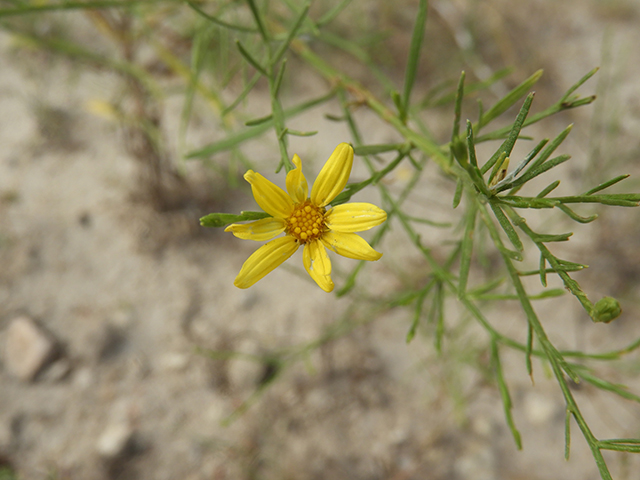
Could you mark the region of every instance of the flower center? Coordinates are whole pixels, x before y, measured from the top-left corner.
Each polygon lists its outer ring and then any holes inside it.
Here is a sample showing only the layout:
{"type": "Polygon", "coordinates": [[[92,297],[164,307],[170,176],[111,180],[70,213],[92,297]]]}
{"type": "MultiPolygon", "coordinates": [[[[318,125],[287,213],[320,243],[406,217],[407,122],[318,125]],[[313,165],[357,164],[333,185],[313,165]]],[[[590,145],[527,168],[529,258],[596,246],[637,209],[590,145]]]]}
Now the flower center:
{"type": "Polygon", "coordinates": [[[287,220],[287,233],[295,238],[303,244],[316,239],[320,237],[326,230],[324,218],[325,210],[317,207],[308,200],[306,202],[296,205],[292,214],[287,220]]]}

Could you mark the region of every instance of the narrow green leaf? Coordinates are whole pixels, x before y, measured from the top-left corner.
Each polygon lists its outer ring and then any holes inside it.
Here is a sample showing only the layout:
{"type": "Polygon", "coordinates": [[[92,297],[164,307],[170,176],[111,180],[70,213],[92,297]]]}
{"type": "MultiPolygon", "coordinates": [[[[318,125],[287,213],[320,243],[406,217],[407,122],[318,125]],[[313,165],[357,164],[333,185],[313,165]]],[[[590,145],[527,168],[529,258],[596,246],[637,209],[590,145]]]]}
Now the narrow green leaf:
{"type": "Polygon", "coordinates": [[[560,185],[560,180],[556,180],[542,190],[536,197],[537,198],[544,198],[556,188],[560,185]]]}
{"type": "Polygon", "coordinates": [[[474,143],[473,132],[473,127],[470,121],[467,121],[467,143],[469,159],[469,164],[466,165],[466,169],[478,190],[488,197],[492,195],[487,186],[478,167],[474,143]]]}
{"type": "Polygon", "coordinates": [[[595,376],[589,370],[582,366],[576,365],[572,365],[572,367],[578,369],[578,375],[587,382],[602,390],[610,391],[623,398],[640,403],[640,396],[637,395],[629,391],[627,385],[617,384],[613,383],[595,376]]]}
{"type": "Polygon", "coordinates": [[[460,203],[463,191],[463,181],[459,178],[456,185],[456,188],[453,199],[453,209],[457,208],[460,203]]]}
{"type": "Polygon", "coordinates": [[[508,156],[510,155],[517,140],[530,109],[535,94],[531,91],[527,96],[521,108],[509,134],[501,149],[508,156]]]}
{"type": "MultiPolygon", "coordinates": [[[[508,300],[519,300],[520,296],[516,294],[482,294],[476,295],[469,293],[467,297],[485,301],[508,300]]],[[[561,296],[567,293],[562,289],[547,289],[538,294],[533,294],[525,296],[530,300],[543,300],[549,298],[553,298],[561,296]]]]}
{"type": "Polygon", "coordinates": [[[242,26],[229,23],[221,20],[216,17],[212,16],[208,14],[198,7],[195,3],[191,1],[187,1],[187,3],[193,10],[206,19],[211,22],[231,30],[254,33],[258,31],[256,28],[242,26]]]}
{"type": "MultiPolygon", "coordinates": [[[[531,125],[557,113],[562,111],[591,103],[595,98],[595,96],[588,97],[588,100],[584,100],[569,102],[568,103],[566,97],[568,96],[565,94],[562,99],[546,109],[531,116],[528,119],[525,123],[525,126],[531,125]]],[[[502,138],[509,131],[509,127],[503,127],[484,135],[478,137],[477,141],[478,143],[490,140],[502,138]]],[[[579,86],[580,82],[573,87],[579,86]]]]}
{"type": "Polygon", "coordinates": [[[430,282],[427,286],[418,296],[416,300],[414,314],[412,324],[407,334],[406,339],[407,344],[411,342],[415,336],[418,327],[422,316],[422,312],[425,300],[434,283],[435,282],[430,282]]]}
{"type": "Polygon", "coordinates": [[[357,276],[361,270],[365,265],[366,261],[362,260],[357,265],[349,276],[344,283],[344,286],[337,292],[336,296],[341,297],[345,295],[351,291],[355,287],[356,281],[357,276]]]}
{"type": "Polygon", "coordinates": [[[399,92],[393,89],[390,93],[392,100],[398,111],[398,116],[401,121],[406,121],[407,112],[404,109],[404,105],[401,96],[399,92]]]}
{"type": "Polygon", "coordinates": [[[411,153],[407,153],[409,154],[407,155],[410,162],[417,171],[422,171],[423,167],[423,164],[418,162],[411,153]]]}
{"type": "Polygon", "coordinates": [[[571,413],[568,407],[565,412],[565,460],[568,461],[570,457],[570,427],[571,413]]]}
{"type": "Polygon", "coordinates": [[[552,197],[552,200],[555,200],[561,203],[598,203],[606,205],[613,205],[631,207],[637,206],[640,201],[640,194],[612,194],[608,195],[585,195],[562,197],[552,197]]]}
{"type": "Polygon", "coordinates": [[[405,215],[406,218],[412,222],[425,224],[440,228],[449,228],[453,225],[449,222],[439,222],[424,218],[405,215]]]}
{"type": "Polygon", "coordinates": [[[258,118],[246,121],[244,126],[252,127],[260,125],[267,122],[272,121],[274,115],[270,114],[263,117],[258,118]]]}
{"type": "Polygon", "coordinates": [[[451,140],[453,144],[455,138],[459,136],[460,132],[460,125],[462,105],[464,94],[465,71],[462,71],[460,77],[458,84],[457,92],[455,100],[454,119],[454,123],[453,127],[451,140]]]}
{"type": "Polygon", "coordinates": [[[227,107],[223,110],[221,114],[223,117],[235,109],[247,96],[262,76],[260,72],[256,72],[251,79],[247,82],[242,91],[234,101],[227,107]]]}
{"type": "Polygon", "coordinates": [[[478,165],[476,155],[474,142],[473,135],[473,127],[471,122],[467,119],[467,143],[469,159],[470,164],[478,169],[478,165]]]}
{"type": "Polygon", "coordinates": [[[317,26],[323,26],[332,21],[343,10],[350,4],[352,0],[343,0],[343,1],[335,5],[329,10],[323,14],[317,22],[317,26]]]}
{"type": "Polygon", "coordinates": [[[563,96],[560,101],[562,103],[574,92],[594,75],[599,69],[599,67],[596,67],[590,71],[586,74],[577,82],[567,90],[563,96]]]}
{"type": "Polygon", "coordinates": [[[343,116],[338,116],[326,113],[324,116],[327,120],[335,122],[341,122],[345,121],[345,117],[343,116]]]}
{"type": "Polygon", "coordinates": [[[533,369],[531,360],[533,348],[533,339],[534,335],[533,328],[531,322],[527,322],[527,338],[525,354],[525,363],[527,372],[533,384],[534,381],[533,376],[533,369]]]}
{"type": "Polygon", "coordinates": [[[529,92],[531,88],[539,79],[543,75],[543,70],[539,70],[512,90],[503,98],[481,116],[478,127],[480,129],[502,114],[518,101],[521,98],[529,92]]]}
{"type": "Polygon", "coordinates": [[[580,384],[580,377],[573,368],[573,366],[570,366],[558,351],[557,351],[554,346],[553,355],[556,361],[559,366],[574,383],[580,384]]]}
{"type": "Polygon", "coordinates": [[[541,254],[540,257],[540,261],[539,270],[541,283],[543,287],[547,287],[546,273],[547,273],[546,265],[546,261],[545,257],[541,254]]]}
{"type": "Polygon", "coordinates": [[[567,206],[559,203],[558,208],[566,214],[573,220],[584,224],[589,223],[597,219],[599,215],[595,214],[588,217],[583,217],[579,215],[567,206]]]}
{"type": "Polygon", "coordinates": [[[270,38],[264,24],[261,13],[258,8],[254,0],[247,0],[247,4],[248,3],[253,15],[261,35],[266,44],[269,44],[270,38]]]}
{"type": "Polygon", "coordinates": [[[614,178],[597,186],[586,192],[582,195],[591,195],[607,188],[629,177],[629,174],[625,174],[614,178]]]}
{"type": "Polygon", "coordinates": [[[19,6],[14,8],[4,8],[0,10],[0,18],[4,17],[28,14],[35,14],[49,11],[64,10],[73,10],[77,9],[88,10],[114,8],[124,8],[147,4],[174,3],[180,2],[183,0],[130,0],[120,1],[98,0],[92,0],[91,2],[81,1],[67,1],[58,3],[34,4],[27,4],[23,3],[19,6]]]}
{"type": "Polygon", "coordinates": [[[285,132],[289,135],[303,137],[307,137],[316,135],[319,131],[300,131],[287,128],[285,132]]]}
{"type": "Polygon", "coordinates": [[[517,179],[512,182],[496,188],[498,192],[522,185],[534,178],[559,165],[569,160],[571,156],[567,154],[563,154],[550,160],[539,166],[534,168],[533,166],[517,179]]]}
{"type": "Polygon", "coordinates": [[[605,444],[607,443],[612,444],[626,444],[635,445],[640,444],[640,439],[638,438],[621,438],[619,439],[614,439],[600,440],[600,442],[598,443],[605,444]]]}
{"type": "Polygon", "coordinates": [[[573,124],[571,124],[561,132],[544,150],[531,166],[529,170],[534,170],[546,161],[550,157],[560,144],[564,141],[571,131],[573,127],[573,124]]]}
{"type": "Polygon", "coordinates": [[[440,354],[442,353],[442,347],[445,329],[444,328],[444,298],[445,296],[442,282],[437,282],[436,287],[434,303],[433,309],[437,309],[436,327],[435,344],[436,351],[440,354]]]}
{"type": "MultiPolygon", "coordinates": [[[[560,266],[553,268],[546,268],[543,273],[556,273],[560,271],[567,272],[578,271],[583,270],[587,266],[580,265],[578,266],[560,266]]],[[[525,276],[540,275],[540,270],[530,270],[528,271],[520,271],[517,273],[521,276],[525,276]]]]}
{"type": "Polygon", "coordinates": [[[516,251],[513,251],[508,249],[501,245],[497,247],[501,252],[505,254],[510,258],[517,261],[521,261],[524,259],[523,258],[522,254],[516,251]]]}
{"type": "Polygon", "coordinates": [[[279,92],[282,82],[284,76],[284,72],[286,68],[287,61],[286,57],[281,63],[276,78],[275,83],[273,87],[274,96],[278,96],[279,92]]]}
{"type": "Polygon", "coordinates": [[[503,153],[500,148],[499,148],[485,164],[484,163],[480,169],[480,170],[483,175],[490,169],[496,165],[501,158],[506,157],[506,154],[503,153]]]}
{"type": "Polygon", "coordinates": [[[572,101],[563,102],[562,105],[563,109],[568,109],[575,108],[593,103],[596,99],[596,95],[590,95],[592,96],[577,99],[572,101]]]}
{"type": "Polygon", "coordinates": [[[504,277],[500,277],[490,281],[471,290],[468,290],[468,296],[473,297],[477,297],[485,294],[493,290],[498,287],[504,283],[504,277]]]}
{"type": "Polygon", "coordinates": [[[560,234],[536,234],[531,237],[534,242],[547,243],[551,242],[555,242],[568,241],[573,234],[572,231],[568,233],[560,234]]]}
{"type": "Polygon", "coordinates": [[[405,74],[405,78],[402,102],[401,122],[405,123],[410,103],[411,92],[414,84],[420,58],[420,53],[423,41],[428,9],[427,0],[420,0],[413,31],[409,52],[405,74]]]}
{"type": "Polygon", "coordinates": [[[290,43],[297,34],[299,30],[307,16],[308,12],[310,8],[310,3],[307,3],[301,11],[295,22],[293,26],[289,31],[285,40],[278,48],[273,56],[271,60],[271,65],[275,65],[278,63],[289,47],[290,43]]]}
{"type": "Polygon", "coordinates": [[[510,195],[497,197],[502,204],[517,208],[534,208],[538,209],[553,208],[561,204],[559,200],[553,198],[523,197],[510,195]]]}
{"type": "Polygon", "coordinates": [[[502,399],[506,420],[509,427],[514,438],[517,447],[520,451],[522,448],[521,436],[515,424],[512,414],[512,403],[507,384],[505,380],[500,361],[497,342],[494,340],[491,341],[491,352],[492,364],[495,371],[496,379],[502,399]]]}
{"type": "Polygon", "coordinates": [[[466,288],[470,269],[473,246],[473,239],[477,213],[476,202],[469,202],[466,214],[464,235],[462,239],[458,288],[458,294],[459,298],[463,297],[466,293],[466,288]]]}
{"type": "MultiPolygon", "coordinates": [[[[573,268],[580,269],[588,268],[588,265],[572,262],[567,260],[559,259],[561,258],[556,258],[557,262],[561,265],[565,267],[569,267],[573,268]]],[[[571,270],[567,270],[565,271],[569,271],[571,270]]]]}
{"type": "Polygon", "coordinates": [[[239,40],[236,40],[237,47],[242,55],[247,61],[249,63],[258,71],[267,78],[268,74],[264,67],[247,51],[239,40]]]}
{"type": "Polygon", "coordinates": [[[271,216],[264,212],[242,211],[240,215],[221,213],[212,213],[200,218],[200,225],[204,227],[214,227],[218,228],[232,223],[246,221],[264,219],[271,216]]]}
{"type": "MultiPolygon", "coordinates": [[[[539,152],[546,144],[548,141],[548,139],[544,139],[539,142],[537,146],[530,152],[527,155],[523,160],[514,170],[504,181],[503,183],[506,183],[517,176],[530,162],[539,152]]],[[[505,142],[509,141],[507,139],[505,142]]]]}
{"type": "Polygon", "coordinates": [[[517,251],[522,252],[524,249],[523,245],[511,223],[504,213],[501,208],[498,204],[494,202],[490,202],[490,206],[494,213],[496,218],[512,244],[516,249],[517,251]]]}
{"type": "Polygon", "coordinates": [[[422,289],[418,291],[412,290],[414,291],[405,291],[401,293],[393,299],[389,301],[389,307],[407,306],[417,298],[421,293],[422,289]]]}
{"type": "Polygon", "coordinates": [[[623,452],[636,453],[640,453],[640,445],[635,445],[621,444],[613,442],[607,443],[601,441],[597,444],[600,448],[610,450],[623,452]]]}

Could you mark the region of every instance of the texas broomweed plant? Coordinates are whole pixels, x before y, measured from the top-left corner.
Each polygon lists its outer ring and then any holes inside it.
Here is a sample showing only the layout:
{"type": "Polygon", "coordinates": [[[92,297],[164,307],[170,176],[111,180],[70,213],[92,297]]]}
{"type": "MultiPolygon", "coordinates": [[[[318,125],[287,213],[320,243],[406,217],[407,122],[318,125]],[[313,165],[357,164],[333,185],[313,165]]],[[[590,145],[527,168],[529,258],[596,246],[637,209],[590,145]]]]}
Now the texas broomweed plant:
{"type": "Polygon", "coordinates": [[[337,147],[320,172],[309,195],[307,182],[302,171],[300,158],[295,154],[292,161],[295,166],[286,176],[286,192],[256,172],[250,170],[243,176],[251,185],[253,195],[259,206],[270,216],[247,224],[231,224],[224,230],[232,233],[238,238],[259,241],[271,240],[252,254],[243,266],[234,283],[238,288],[249,288],[295,253],[300,246],[304,246],[303,263],[306,270],[319,287],[328,293],[333,290],[334,284],[331,278],[331,263],[326,248],[351,259],[375,261],[383,255],[376,251],[363,239],[355,233],[367,230],[384,222],[388,216],[383,210],[369,203],[352,203],[339,205],[327,210],[328,206],[344,188],[349,178],[353,162],[353,147],[343,142],[337,147]],[[286,236],[270,240],[283,232],[286,236]]]}
{"type": "MultiPolygon", "coordinates": [[[[223,152],[231,184],[241,164],[261,212],[214,213],[201,218],[202,226],[223,228],[242,239],[268,242],[249,256],[234,283],[244,289],[256,283],[302,247],[304,268],[325,292],[335,290],[328,250],[359,261],[341,280],[336,296],[351,295],[352,306],[318,340],[272,352],[260,361],[274,372],[230,419],[244,412],[287,366],[308,359],[310,351],[380,317],[379,313],[396,307],[408,310],[407,343],[415,340],[419,331],[434,342],[436,351],[446,356],[445,342],[456,342],[454,303],[486,333],[473,339],[490,354],[490,371],[502,401],[505,419],[518,449],[522,440],[511,410],[518,407],[512,400],[500,357],[506,349],[521,355],[523,373],[534,379],[534,366],[552,372],[565,404],[565,455],[569,457],[572,420],[577,425],[593,456],[601,478],[612,479],[602,450],[640,453],[640,438],[600,439],[593,433],[577,402],[572,385],[585,383],[640,405],[640,395],[597,375],[596,362],[621,359],[640,348],[640,337],[615,350],[600,352],[561,349],[548,337],[544,323],[564,320],[541,318],[533,301],[564,295],[567,302],[575,299],[604,336],[608,324],[623,314],[619,301],[609,296],[593,302],[572,275],[587,265],[556,255],[553,244],[569,241],[572,231],[550,232],[526,216],[532,208],[546,218],[555,211],[580,224],[595,221],[598,215],[577,213],[575,206],[639,206],[640,193],[608,193],[629,176],[624,173],[571,196],[554,194],[560,183],[558,167],[571,159],[570,154],[556,153],[572,130],[570,125],[550,139],[537,139],[524,157],[514,153],[515,143],[533,140],[524,133],[527,127],[564,111],[590,104],[596,97],[576,93],[598,70],[589,71],[553,103],[530,115],[534,87],[544,72],[537,71],[487,108],[474,95],[506,77],[508,70],[499,71],[488,79],[469,80],[463,72],[450,89],[436,89],[417,99],[414,91],[427,18],[427,0],[419,0],[402,86],[398,88],[362,45],[331,32],[326,27],[350,5],[344,0],[330,7],[317,1],[310,15],[310,3],[274,0],[236,2],[108,0],[100,2],[102,12],[115,7],[136,18],[141,31],[116,38],[126,42],[148,42],[144,51],[155,52],[156,61],[137,64],[134,58],[112,59],[71,38],[55,39],[12,19],[51,10],[67,12],[90,8],[91,2],[9,2],[12,6],[0,8],[0,27],[24,43],[118,72],[160,98],[163,88],[147,65],[161,65],[184,83],[185,98],[178,144],[185,145],[190,116],[197,99],[219,118],[222,139],[187,152],[185,159],[206,161],[223,152]],[[289,136],[308,137],[316,132],[292,129],[292,117],[332,101],[329,119],[344,126],[338,146],[309,191],[299,156],[289,154],[289,136]],[[393,274],[418,280],[386,295],[368,295],[359,276],[369,262],[382,257],[377,250],[393,226],[420,262],[394,266],[393,274]],[[416,189],[424,183],[427,162],[435,164],[440,174],[431,184],[447,185],[450,224],[434,222],[428,210],[410,215],[404,202],[421,200],[416,189]],[[274,171],[286,170],[286,192],[256,172],[240,146],[268,132],[274,133],[274,171]],[[316,97],[285,107],[280,100],[284,79],[296,81],[299,70],[286,68],[289,56],[326,81],[327,88],[316,97]],[[367,109],[386,124],[397,144],[365,144],[354,108],[367,109]],[[520,325],[523,341],[499,330],[496,320],[502,300],[518,301],[522,314],[520,325]],[[423,121],[432,107],[450,104],[453,114],[451,136],[439,140],[423,121]],[[351,62],[334,63],[316,53],[337,49],[365,67],[380,86],[366,88],[351,75],[351,62]],[[272,111],[262,118],[248,119],[241,106],[252,100],[256,84],[266,82],[272,111]],[[364,188],[378,190],[384,210],[366,203],[345,203],[364,188]],[[400,166],[410,175],[405,185],[394,191],[383,180],[400,166]],[[354,154],[370,173],[364,180],[348,185],[354,154]],[[192,42],[177,41],[186,30],[170,22],[176,17],[193,19],[192,42]],[[471,258],[492,254],[501,266],[487,273],[471,258]],[[519,111],[505,126],[495,127],[494,121],[519,105],[519,111]],[[477,156],[477,144],[494,141],[491,155],[477,156]],[[447,242],[435,243],[429,229],[446,229],[447,242]],[[356,234],[378,225],[368,243],[356,234]],[[191,44],[190,61],[180,55],[184,44],[191,44]],[[542,190],[530,181],[547,177],[549,182],[542,190]],[[548,288],[549,277],[555,277],[564,288],[548,288]],[[240,93],[225,90],[234,81],[242,86],[240,93]],[[537,288],[522,279],[534,276],[540,280],[537,288]],[[477,112],[464,123],[468,104],[477,112]],[[157,25],[163,25],[163,35],[154,34],[157,25]],[[523,266],[531,258],[536,268],[523,266]]],[[[213,358],[229,358],[234,352],[209,352],[213,358]]],[[[101,12],[98,21],[115,20],[101,12]]]]}
{"type": "MultiPolygon", "coordinates": [[[[598,359],[618,359],[640,347],[640,339],[618,350],[602,353],[563,351],[551,342],[532,301],[572,293],[595,325],[611,322],[623,312],[618,301],[610,296],[593,303],[571,275],[587,266],[554,255],[553,243],[568,241],[572,234],[540,232],[525,219],[526,210],[559,211],[577,223],[590,223],[598,215],[582,216],[573,209],[578,203],[636,207],[640,201],[638,193],[602,193],[628,177],[623,174],[576,195],[553,196],[561,180],[553,177],[544,189],[531,192],[530,181],[547,174],[570,159],[569,154],[555,154],[572,129],[571,124],[552,139],[540,139],[522,159],[513,153],[525,127],[560,112],[592,103],[594,96],[579,97],[575,92],[597,72],[594,68],[565,92],[557,102],[530,116],[534,95],[531,90],[543,73],[536,72],[487,109],[481,103],[477,119],[463,122],[463,112],[470,92],[485,88],[503,77],[504,71],[487,80],[469,85],[463,71],[455,88],[438,99],[429,94],[423,101],[412,101],[427,15],[427,0],[420,0],[407,61],[403,88],[398,92],[358,44],[322,34],[322,29],[348,2],[316,19],[309,16],[309,4],[296,5],[286,2],[292,17],[288,20],[265,13],[254,0],[246,0],[256,28],[252,38],[238,31],[238,53],[269,85],[272,110],[271,115],[246,122],[248,128],[187,154],[188,158],[204,158],[238,146],[247,139],[272,129],[279,147],[280,157],[276,171],[285,168],[287,193],[251,170],[244,175],[262,212],[243,212],[239,214],[212,214],[200,219],[203,226],[225,227],[237,237],[268,242],[247,259],[234,284],[244,289],[261,279],[303,246],[303,263],[310,276],[325,292],[334,290],[327,250],[360,260],[377,260],[382,255],[374,249],[390,230],[391,221],[398,225],[428,267],[422,283],[379,300],[359,323],[348,317],[336,321],[329,334],[296,350],[286,349],[278,358],[280,368],[307,357],[309,351],[376,317],[375,311],[406,306],[412,313],[406,341],[411,342],[426,322],[436,325],[433,336],[437,352],[442,352],[450,314],[447,297],[455,298],[465,313],[484,328],[491,369],[502,400],[506,422],[519,449],[523,443],[512,413],[514,406],[502,368],[501,355],[505,348],[521,352],[525,371],[533,378],[536,359],[550,367],[566,402],[566,457],[569,453],[571,417],[588,443],[602,479],[612,479],[602,450],[640,452],[640,439],[597,439],[584,418],[568,382],[585,382],[640,404],[640,396],[597,376],[587,362],[598,359]],[[339,101],[341,112],[330,119],[343,123],[351,136],[355,154],[370,172],[369,179],[347,185],[354,152],[348,144],[340,144],[319,175],[308,197],[299,157],[288,155],[288,136],[310,136],[316,132],[294,130],[287,126],[292,116],[332,99],[339,101]],[[431,245],[423,227],[448,228],[452,225],[430,221],[427,211],[417,216],[408,215],[403,203],[414,194],[427,162],[434,162],[451,185],[451,218],[460,218],[460,236],[444,245],[431,245]],[[328,81],[331,89],[319,97],[284,110],[278,93],[286,74],[286,58],[291,53],[328,81]],[[389,97],[381,98],[313,51],[308,44],[326,40],[364,63],[381,82],[389,97]],[[522,342],[499,331],[490,318],[496,311],[487,309],[488,300],[517,299],[522,309],[527,340],[522,342]],[[365,145],[352,110],[356,107],[370,109],[403,139],[400,143],[365,145]],[[438,144],[421,118],[429,107],[450,101],[454,119],[449,140],[438,144]],[[496,251],[503,266],[499,276],[480,284],[472,258],[480,246],[477,239],[481,234],[492,241],[481,249],[496,251]],[[381,180],[401,165],[414,170],[402,191],[393,193],[381,180]],[[376,187],[387,213],[371,204],[344,204],[359,190],[376,187]],[[520,111],[509,126],[490,129],[494,121],[520,102],[520,111]],[[498,142],[493,153],[487,159],[477,158],[476,145],[488,141],[498,142]],[[543,293],[530,292],[522,278],[538,275],[543,293]],[[354,234],[380,224],[369,244],[354,234]],[[534,254],[540,259],[536,270],[522,268],[523,261],[534,254]],[[547,276],[558,276],[565,289],[548,288],[547,276]],[[433,247],[449,252],[441,259],[432,254],[433,247]],[[389,161],[377,156],[384,152],[396,155],[389,161]]],[[[347,276],[336,295],[345,295],[359,286],[358,277],[367,262],[361,261],[347,276]]],[[[192,5],[198,14],[220,24],[220,19],[192,5]]],[[[248,400],[235,414],[241,414],[253,400],[248,400]]],[[[248,98],[250,84],[240,97],[248,98]]]]}

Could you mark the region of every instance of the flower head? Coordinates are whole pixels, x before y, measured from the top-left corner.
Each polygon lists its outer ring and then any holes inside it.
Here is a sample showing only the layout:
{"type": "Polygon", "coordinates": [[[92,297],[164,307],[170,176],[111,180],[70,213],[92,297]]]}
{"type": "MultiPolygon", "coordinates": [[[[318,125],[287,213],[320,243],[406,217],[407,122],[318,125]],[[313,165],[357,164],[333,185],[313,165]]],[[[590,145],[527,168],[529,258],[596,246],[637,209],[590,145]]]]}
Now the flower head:
{"type": "Polygon", "coordinates": [[[310,276],[323,290],[330,292],[335,287],[331,278],[331,262],[325,249],[329,249],[348,258],[375,261],[383,255],[376,251],[361,237],[354,233],[367,230],[384,222],[388,216],[383,210],[369,203],[350,203],[328,208],[329,203],[344,189],[349,178],[353,162],[353,149],[349,144],[341,143],[336,148],[318,175],[309,195],[307,182],[302,172],[300,158],[295,154],[292,161],[295,166],[286,176],[286,192],[256,172],[250,170],[243,176],[251,185],[253,195],[257,203],[270,217],[244,224],[233,224],[224,229],[239,238],[260,241],[271,240],[254,252],[245,262],[234,283],[239,288],[249,288],[289,258],[300,246],[304,246],[303,263],[310,276]],[[286,236],[274,238],[284,232],[286,236]]]}

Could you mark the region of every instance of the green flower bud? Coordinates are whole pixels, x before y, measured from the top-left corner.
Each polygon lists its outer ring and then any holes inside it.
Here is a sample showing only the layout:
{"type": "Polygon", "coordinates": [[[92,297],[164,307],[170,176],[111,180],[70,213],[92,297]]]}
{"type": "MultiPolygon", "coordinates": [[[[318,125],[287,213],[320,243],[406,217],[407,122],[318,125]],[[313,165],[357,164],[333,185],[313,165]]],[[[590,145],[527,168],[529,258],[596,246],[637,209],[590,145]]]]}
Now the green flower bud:
{"type": "Polygon", "coordinates": [[[609,297],[604,297],[595,304],[591,314],[593,321],[596,322],[609,323],[620,315],[622,311],[620,304],[615,298],[609,297]]]}

